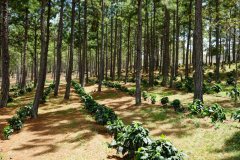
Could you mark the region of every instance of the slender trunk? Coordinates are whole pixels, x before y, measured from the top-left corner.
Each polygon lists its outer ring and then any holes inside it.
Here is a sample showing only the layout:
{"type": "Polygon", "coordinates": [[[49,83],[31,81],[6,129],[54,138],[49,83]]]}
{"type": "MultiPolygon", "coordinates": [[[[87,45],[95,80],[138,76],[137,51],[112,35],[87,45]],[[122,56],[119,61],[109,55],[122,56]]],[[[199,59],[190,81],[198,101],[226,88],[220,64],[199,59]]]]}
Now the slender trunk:
{"type": "Polygon", "coordinates": [[[54,92],[54,96],[58,96],[59,84],[60,83],[61,69],[62,53],[61,55],[62,47],[62,40],[63,24],[63,12],[64,4],[64,0],[61,0],[60,18],[59,20],[58,29],[57,46],[57,59],[56,74],[56,78],[54,92]]]}
{"type": "Polygon", "coordinates": [[[156,31],[155,25],[156,9],[156,4],[154,1],[153,6],[153,24],[152,26],[153,30],[151,36],[152,34],[151,39],[151,50],[149,58],[149,86],[153,87],[154,83],[154,66],[155,62],[153,61],[155,61],[154,57],[155,53],[155,29],[156,31]]]}
{"type": "Polygon", "coordinates": [[[2,47],[2,78],[1,91],[1,95],[0,108],[3,107],[7,106],[8,97],[9,91],[10,82],[9,77],[9,66],[10,58],[9,54],[8,37],[8,0],[3,0],[2,5],[2,47]]]}
{"type": "Polygon", "coordinates": [[[137,49],[136,66],[136,96],[135,94],[136,98],[136,105],[140,105],[141,103],[141,76],[142,60],[142,13],[141,15],[142,7],[142,0],[138,0],[138,19],[137,36],[137,49]]]}
{"type": "Polygon", "coordinates": [[[195,47],[194,51],[195,57],[194,55],[195,61],[195,65],[194,82],[194,99],[198,99],[202,101],[203,99],[203,90],[202,92],[203,84],[203,62],[203,46],[202,27],[202,0],[196,0],[196,2],[195,7],[196,5],[195,12],[195,21],[194,42],[194,47],[195,47]]]}
{"type": "Polygon", "coordinates": [[[127,43],[127,49],[126,64],[126,70],[125,81],[125,85],[127,83],[128,79],[129,66],[130,52],[130,40],[131,26],[131,18],[129,18],[128,25],[128,29],[127,40],[128,38],[127,43]]]}
{"type": "MultiPolygon", "coordinates": [[[[47,4],[47,2],[46,0],[42,0],[41,3],[41,15],[40,19],[41,31],[41,52],[40,67],[38,79],[37,89],[36,90],[35,97],[33,105],[33,111],[32,116],[33,118],[37,118],[38,116],[38,109],[40,101],[42,97],[43,91],[44,90],[45,78],[47,67],[47,57],[48,53],[46,51],[47,46],[46,45],[46,36],[45,32],[46,28],[45,19],[45,8],[47,4]]],[[[50,8],[50,5],[49,6],[50,8]]]]}
{"type": "Polygon", "coordinates": [[[217,14],[216,19],[216,29],[215,27],[216,31],[216,81],[217,83],[220,79],[220,62],[219,47],[219,25],[220,27],[219,22],[219,0],[216,0],[216,16],[217,14]]]}
{"type": "Polygon", "coordinates": [[[174,71],[176,75],[178,74],[178,70],[179,58],[179,36],[180,30],[179,15],[179,0],[176,0],[177,5],[176,12],[176,54],[175,67],[175,71],[174,71]]]}
{"type": "Polygon", "coordinates": [[[173,17],[173,42],[172,57],[172,61],[171,72],[170,87],[170,88],[173,87],[173,82],[175,75],[175,31],[176,33],[175,26],[176,28],[175,23],[176,14],[174,10],[173,17]]]}
{"type": "Polygon", "coordinates": [[[82,87],[85,86],[85,78],[86,64],[87,48],[87,0],[85,0],[84,5],[84,31],[83,44],[83,48],[82,61],[82,65],[81,80],[81,85],[82,87]]]}
{"type": "Polygon", "coordinates": [[[101,0],[102,13],[101,26],[101,46],[100,61],[100,65],[99,74],[99,78],[98,91],[101,92],[102,87],[102,83],[104,76],[104,0],[101,0]]]}

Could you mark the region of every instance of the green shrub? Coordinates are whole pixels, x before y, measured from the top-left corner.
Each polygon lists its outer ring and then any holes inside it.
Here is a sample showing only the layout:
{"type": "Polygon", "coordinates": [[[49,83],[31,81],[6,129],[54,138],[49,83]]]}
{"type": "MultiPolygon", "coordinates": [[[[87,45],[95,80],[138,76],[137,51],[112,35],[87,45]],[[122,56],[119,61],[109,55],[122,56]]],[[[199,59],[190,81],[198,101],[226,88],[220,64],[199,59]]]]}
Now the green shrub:
{"type": "Polygon", "coordinates": [[[164,97],[160,100],[162,105],[167,105],[169,102],[169,98],[168,97],[164,97]]]}
{"type": "Polygon", "coordinates": [[[142,94],[143,97],[145,101],[147,100],[148,96],[148,95],[147,91],[143,91],[142,94]]]}
{"type": "Polygon", "coordinates": [[[238,120],[240,123],[240,109],[232,113],[231,118],[235,119],[233,120],[238,120]]]}
{"type": "Polygon", "coordinates": [[[28,87],[26,89],[27,92],[31,92],[33,89],[34,88],[28,87]]]}
{"type": "Polygon", "coordinates": [[[136,89],[131,89],[128,91],[129,95],[134,96],[136,92],[136,89]]]}
{"type": "Polygon", "coordinates": [[[117,117],[113,110],[102,105],[103,106],[98,107],[98,108],[95,114],[95,119],[97,123],[103,125],[108,124],[106,123],[110,121],[111,122],[112,122],[117,119],[117,117]]]}
{"type": "Polygon", "coordinates": [[[13,102],[13,98],[10,96],[8,96],[8,101],[6,102],[10,103],[13,102]]]}
{"type": "Polygon", "coordinates": [[[180,152],[168,141],[162,138],[160,139],[155,141],[149,145],[148,146],[139,148],[137,152],[136,153],[136,160],[183,160],[184,158],[184,154],[180,152]]]}
{"type": "Polygon", "coordinates": [[[230,97],[232,98],[230,99],[233,99],[235,103],[240,99],[240,90],[239,89],[234,87],[231,91],[226,94],[230,97]]]}
{"type": "Polygon", "coordinates": [[[222,91],[222,86],[219,84],[214,84],[216,85],[212,86],[211,90],[215,92],[216,93],[218,93],[222,91]]]}
{"type": "Polygon", "coordinates": [[[17,116],[13,116],[12,118],[8,119],[8,122],[11,127],[15,130],[19,130],[23,127],[23,123],[21,119],[17,116]]]}
{"type": "Polygon", "coordinates": [[[118,133],[123,132],[123,130],[125,126],[123,122],[121,121],[123,120],[117,119],[116,120],[112,122],[110,121],[109,120],[107,124],[107,128],[110,132],[110,133],[114,135],[114,138],[117,138],[118,133]]]}
{"type": "Polygon", "coordinates": [[[19,91],[19,95],[24,95],[26,91],[24,90],[26,89],[20,89],[19,91]]]}
{"type": "Polygon", "coordinates": [[[178,99],[177,99],[173,100],[173,102],[171,104],[172,108],[173,106],[175,111],[180,111],[181,107],[181,101],[178,99]]]}
{"type": "Polygon", "coordinates": [[[210,86],[205,83],[203,83],[203,93],[210,94],[211,94],[211,90],[212,91],[210,86]]]}
{"type": "Polygon", "coordinates": [[[193,79],[192,77],[189,77],[185,79],[184,84],[184,89],[188,92],[193,92],[193,88],[194,84],[193,79]]]}
{"type": "Polygon", "coordinates": [[[9,136],[14,132],[13,128],[9,125],[5,127],[4,127],[3,131],[3,135],[5,139],[9,139],[9,136]]]}
{"type": "Polygon", "coordinates": [[[17,116],[22,120],[20,121],[24,121],[27,117],[31,117],[32,109],[32,105],[28,105],[23,107],[22,107],[16,112],[17,116]]]}
{"type": "Polygon", "coordinates": [[[216,121],[223,122],[225,119],[226,121],[226,116],[223,108],[218,104],[214,104],[211,106],[205,111],[207,116],[209,116],[212,120],[213,123],[218,122],[216,121]]]}
{"type": "Polygon", "coordinates": [[[154,104],[156,103],[156,95],[151,95],[151,103],[154,104]]]}
{"type": "Polygon", "coordinates": [[[117,149],[117,152],[123,154],[123,155],[127,153],[129,158],[132,159],[133,159],[134,156],[136,151],[141,147],[145,147],[150,144],[151,144],[152,141],[151,140],[148,136],[149,135],[149,131],[143,127],[142,127],[141,123],[134,122],[130,125],[128,125],[123,128],[117,135],[109,146],[109,147],[117,149]]]}
{"type": "Polygon", "coordinates": [[[235,84],[235,78],[233,77],[229,77],[228,79],[227,77],[226,84],[229,85],[234,86],[235,84]]]}
{"type": "Polygon", "coordinates": [[[179,81],[175,83],[175,88],[179,90],[181,90],[183,87],[183,83],[179,81]]]}
{"type": "Polygon", "coordinates": [[[194,102],[188,105],[188,110],[189,110],[191,114],[196,115],[203,115],[204,113],[204,108],[205,110],[204,104],[201,100],[197,99],[195,100],[194,101],[194,102]]]}

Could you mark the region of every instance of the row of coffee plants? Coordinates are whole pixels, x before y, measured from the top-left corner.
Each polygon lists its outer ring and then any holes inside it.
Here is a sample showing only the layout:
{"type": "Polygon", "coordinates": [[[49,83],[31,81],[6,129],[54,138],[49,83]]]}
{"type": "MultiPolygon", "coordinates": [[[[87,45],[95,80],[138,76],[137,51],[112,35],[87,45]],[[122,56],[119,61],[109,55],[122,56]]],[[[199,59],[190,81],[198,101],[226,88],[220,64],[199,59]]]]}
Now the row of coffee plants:
{"type": "MultiPolygon", "coordinates": [[[[149,137],[149,130],[144,128],[140,123],[133,122],[131,125],[126,125],[119,119],[117,117],[113,110],[110,109],[105,106],[98,103],[88,94],[84,90],[79,84],[72,80],[72,86],[74,87],[75,91],[80,97],[84,104],[86,110],[94,116],[97,123],[103,125],[108,124],[107,128],[113,136],[115,138],[109,146],[116,149],[118,153],[120,153],[129,159],[134,159],[139,160],[146,159],[150,160],[161,159],[165,159],[184,160],[184,154],[176,149],[171,143],[164,138],[156,141],[149,137]]],[[[109,83],[107,84],[111,86],[113,84],[109,83]]]]}
{"type": "MultiPolygon", "coordinates": [[[[7,120],[8,124],[3,130],[3,135],[5,139],[8,139],[11,134],[15,131],[17,132],[21,130],[26,119],[31,117],[32,109],[33,104],[31,103],[23,107],[21,107],[17,110],[15,115],[11,118],[7,120]]],[[[50,93],[52,89],[53,89],[55,85],[54,84],[50,84],[44,91],[43,96],[45,97],[44,99],[46,102],[46,98],[50,93]]],[[[41,101],[42,103],[44,102],[42,101],[41,101]]]]}
{"type": "Polygon", "coordinates": [[[201,100],[195,100],[193,103],[189,104],[188,109],[191,115],[195,115],[201,117],[210,117],[213,123],[218,122],[224,122],[222,121],[226,120],[226,115],[224,109],[218,104],[214,104],[210,106],[206,106],[201,100]]]}
{"type": "Polygon", "coordinates": [[[114,88],[123,92],[125,92],[132,96],[134,96],[136,91],[135,89],[129,89],[125,86],[122,86],[120,83],[116,82],[104,81],[103,84],[104,85],[107,87],[114,88]]]}

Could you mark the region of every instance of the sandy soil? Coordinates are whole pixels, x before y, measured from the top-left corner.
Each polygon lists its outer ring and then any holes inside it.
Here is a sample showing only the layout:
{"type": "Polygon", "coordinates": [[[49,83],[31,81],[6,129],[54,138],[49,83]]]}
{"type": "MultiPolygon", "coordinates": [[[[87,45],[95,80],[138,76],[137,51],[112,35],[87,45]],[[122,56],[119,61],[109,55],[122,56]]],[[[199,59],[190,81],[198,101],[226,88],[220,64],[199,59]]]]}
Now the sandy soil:
{"type": "MultiPolygon", "coordinates": [[[[78,97],[72,89],[71,93],[71,97],[69,101],[64,101],[63,98],[65,86],[61,86],[60,94],[58,98],[51,97],[46,104],[40,106],[39,114],[39,118],[35,120],[28,120],[25,124],[20,133],[12,135],[9,140],[1,140],[0,145],[0,151],[2,152],[4,159],[23,160],[46,160],[44,159],[53,160],[95,160],[116,159],[120,159],[115,155],[115,150],[108,149],[107,145],[112,139],[104,126],[97,125],[87,112],[86,113],[81,104],[78,97]]],[[[12,108],[6,108],[1,111],[1,127],[3,124],[3,120],[13,115],[14,111],[16,107],[12,108]]],[[[22,99],[31,98],[31,96],[22,97],[22,99]]]]}

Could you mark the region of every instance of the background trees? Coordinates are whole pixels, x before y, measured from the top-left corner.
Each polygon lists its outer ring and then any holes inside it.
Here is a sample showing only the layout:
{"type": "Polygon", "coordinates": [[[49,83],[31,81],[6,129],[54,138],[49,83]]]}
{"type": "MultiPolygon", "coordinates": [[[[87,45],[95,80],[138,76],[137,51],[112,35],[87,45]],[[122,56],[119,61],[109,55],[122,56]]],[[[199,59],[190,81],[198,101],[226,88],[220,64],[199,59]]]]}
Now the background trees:
{"type": "MultiPolygon", "coordinates": [[[[1,9],[1,39],[2,69],[6,69],[6,58],[7,51],[6,38],[9,38],[9,53],[10,57],[9,66],[9,73],[1,75],[3,84],[2,89],[2,98],[7,100],[7,78],[12,76],[16,79],[16,83],[20,84],[23,89],[27,81],[32,80],[37,87],[37,92],[35,100],[41,98],[41,94],[45,81],[46,73],[53,73],[52,77],[56,83],[55,96],[58,96],[58,88],[60,81],[60,75],[66,75],[67,82],[66,99],[68,96],[71,72],[77,76],[83,87],[91,79],[95,79],[99,80],[101,89],[101,80],[124,80],[126,84],[128,81],[138,81],[136,94],[138,98],[140,94],[139,89],[140,80],[147,85],[151,87],[160,80],[163,86],[169,86],[169,75],[171,72],[170,85],[173,88],[176,78],[183,80],[188,77],[192,78],[194,71],[198,76],[203,74],[201,68],[205,65],[210,65],[216,74],[215,78],[218,82],[220,75],[219,70],[226,64],[230,65],[239,61],[240,44],[239,35],[240,34],[239,21],[240,14],[239,3],[237,0],[231,0],[227,2],[222,0],[198,2],[195,0],[188,1],[176,0],[167,1],[147,0],[141,1],[141,10],[139,10],[139,1],[135,0],[117,0],[113,1],[107,0],[101,1],[93,0],[75,1],[75,16],[72,17],[72,1],[53,0],[49,1],[27,0],[29,1],[11,1],[8,6],[9,16],[9,23],[7,26],[9,29],[9,35],[5,34],[6,28],[5,1],[2,2],[1,9]],[[202,4],[202,17],[196,16],[198,12],[197,8],[200,3],[202,4]],[[141,12],[142,36],[140,36],[139,21],[139,15],[141,12]],[[202,21],[203,27],[198,28],[202,21]],[[197,59],[201,57],[202,63],[197,59]],[[47,12],[44,6],[48,6],[47,12]],[[199,33],[202,32],[202,39],[199,33]],[[76,20],[74,24],[72,20],[76,20]]],[[[200,76],[195,81],[195,89],[200,95],[195,97],[201,99],[202,94],[199,90],[203,80],[200,76]]],[[[139,103],[139,99],[135,101],[139,103]]]]}

